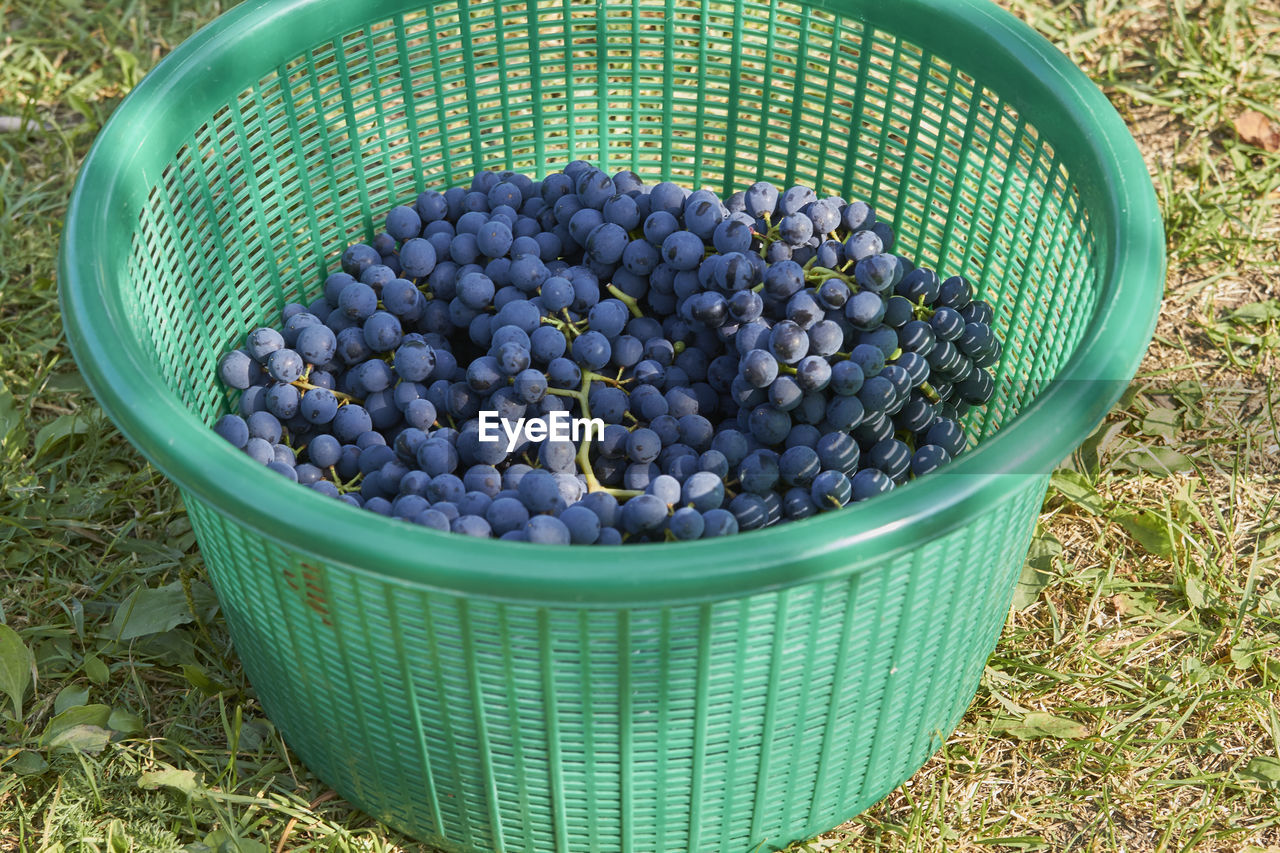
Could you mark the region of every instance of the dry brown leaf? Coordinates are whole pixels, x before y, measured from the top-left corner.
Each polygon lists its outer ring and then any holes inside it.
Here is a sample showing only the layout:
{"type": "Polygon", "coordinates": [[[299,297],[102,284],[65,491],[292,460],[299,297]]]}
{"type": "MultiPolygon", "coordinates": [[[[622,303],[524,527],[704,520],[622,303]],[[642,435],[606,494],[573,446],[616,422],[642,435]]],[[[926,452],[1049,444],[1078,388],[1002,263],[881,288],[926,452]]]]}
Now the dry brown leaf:
{"type": "Polygon", "coordinates": [[[1260,147],[1268,151],[1280,151],[1280,129],[1266,116],[1258,111],[1248,110],[1239,115],[1234,121],[1234,126],[1237,133],[1244,142],[1260,147]]]}

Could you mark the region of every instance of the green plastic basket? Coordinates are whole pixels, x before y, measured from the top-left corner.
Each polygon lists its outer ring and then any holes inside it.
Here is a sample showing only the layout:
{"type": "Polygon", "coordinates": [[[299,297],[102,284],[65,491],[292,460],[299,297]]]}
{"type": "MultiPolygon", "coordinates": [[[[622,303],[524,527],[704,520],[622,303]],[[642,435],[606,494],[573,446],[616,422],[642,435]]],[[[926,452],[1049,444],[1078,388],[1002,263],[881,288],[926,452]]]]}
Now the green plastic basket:
{"type": "Polygon", "coordinates": [[[84,164],[68,213],[59,267],[67,335],[86,380],[122,432],[181,489],[238,651],[266,710],[310,769],[378,820],[452,851],[746,851],[814,835],[858,813],[910,776],[939,746],[967,708],[1004,620],[1051,469],[1100,421],[1133,374],[1152,332],[1164,275],[1163,234],[1149,177],[1129,134],[1102,94],[1042,37],[984,0],[522,2],[253,0],[225,15],[165,58],[115,113],[84,164]],[[208,430],[231,401],[215,380],[215,358],[292,299],[313,299],[347,241],[370,237],[388,207],[426,188],[459,184],[480,166],[542,171],[573,158],[727,192],[764,177],[866,199],[897,227],[899,252],[979,283],[1006,344],[992,403],[966,424],[978,447],[942,472],[856,508],[722,540],[606,549],[531,546],[454,536],[374,517],[270,475],[208,430]]]}

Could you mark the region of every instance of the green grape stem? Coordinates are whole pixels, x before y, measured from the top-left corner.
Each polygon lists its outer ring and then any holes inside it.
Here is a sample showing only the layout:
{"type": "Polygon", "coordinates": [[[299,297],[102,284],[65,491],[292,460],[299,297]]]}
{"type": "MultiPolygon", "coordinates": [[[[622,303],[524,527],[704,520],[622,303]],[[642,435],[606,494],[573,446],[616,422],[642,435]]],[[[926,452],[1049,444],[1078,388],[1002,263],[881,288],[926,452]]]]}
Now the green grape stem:
{"type": "Polygon", "coordinates": [[[608,284],[606,288],[609,293],[625,304],[633,317],[638,318],[643,317],[644,315],[638,304],[636,299],[627,294],[612,284],[608,284]]]}
{"type": "MultiPolygon", "coordinates": [[[[616,489],[604,486],[595,475],[589,456],[592,430],[588,428],[580,443],[576,458],[579,466],[587,482],[588,492],[607,492],[622,501],[645,493],[637,490],[616,489]]],[[[554,395],[573,398],[578,401],[582,418],[590,421],[591,417],[588,400],[589,391],[592,382],[599,381],[616,387],[620,383],[609,377],[587,370],[583,370],[581,386],[578,390],[550,388],[546,392],[554,395]]]]}
{"type": "Polygon", "coordinates": [[[350,403],[359,404],[363,404],[363,399],[355,397],[333,389],[322,389],[321,386],[317,386],[304,379],[301,378],[290,383],[288,383],[298,388],[304,393],[310,390],[328,390],[338,399],[340,404],[346,404],[350,403]]]}

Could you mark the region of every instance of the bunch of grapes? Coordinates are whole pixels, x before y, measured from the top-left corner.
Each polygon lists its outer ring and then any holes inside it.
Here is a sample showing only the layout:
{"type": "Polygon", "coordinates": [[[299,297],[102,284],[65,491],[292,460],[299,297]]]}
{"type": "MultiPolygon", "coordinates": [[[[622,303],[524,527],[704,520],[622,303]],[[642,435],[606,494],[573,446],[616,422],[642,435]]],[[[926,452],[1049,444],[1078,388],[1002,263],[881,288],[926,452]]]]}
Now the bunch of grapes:
{"type": "Polygon", "coordinates": [[[477,173],[468,187],[421,193],[413,205],[393,208],[373,243],[350,245],[314,303],[286,305],[280,328],[260,327],[218,362],[221,381],[240,392],[239,411],[216,422],[217,433],[272,470],[315,490],[383,515],[454,533],[540,543],[606,544],[710,538],[835,510],[937,469],[966,449],[960,417],[990,400],[1001,344],[991,329],[992,311],[961,275],[944,279],[892,252],[894,234],[868,204],[760,182],[727,198],[665,182],[647,186],[630,170],[611,175],[581,160],[539,181],[511,171],[477,173]],[[485,434],[483,417],[509,426],[563,414],[604,423],[575,440],[535,439],[525,430],[485,434]]]}

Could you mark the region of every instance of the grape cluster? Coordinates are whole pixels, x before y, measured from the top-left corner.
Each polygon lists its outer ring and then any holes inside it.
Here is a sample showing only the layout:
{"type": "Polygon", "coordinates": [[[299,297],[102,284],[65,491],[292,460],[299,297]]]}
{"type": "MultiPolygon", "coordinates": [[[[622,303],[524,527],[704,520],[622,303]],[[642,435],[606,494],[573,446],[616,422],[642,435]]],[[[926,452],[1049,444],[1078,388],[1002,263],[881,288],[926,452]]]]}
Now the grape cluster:
{"type": "Polygon", "coordinates": [[[423,192],[414,204],[392,208],[373,242],[350,245],[314,303],[285,305],[279,328],[259,327],[218,363],[220,379],[240,393],[239,413],[222,416],[214,430],[265,466],[312,489],[386,516],[471,536],[556,544],[594,544],[710,538],[806,517],[867,499],[946,464],[966,448],[960,417],[990,400],[1001,344],[991,328],[992,310],[960,275],[944,279],[892,252],[894,233],[868,204],[760,182],[727,198],[665,182],[647,186],[633,171],[610,174],[576,160],[540,181],[509,171],[480,171],[467,187],[423,192]],[[560,414],[604,422],[576,440],[535,440],[524,430],[485,435],[481,419],[492,414],[505,427],[560,414]]]}

